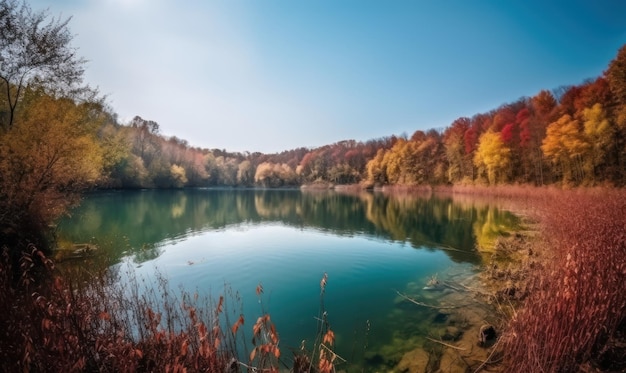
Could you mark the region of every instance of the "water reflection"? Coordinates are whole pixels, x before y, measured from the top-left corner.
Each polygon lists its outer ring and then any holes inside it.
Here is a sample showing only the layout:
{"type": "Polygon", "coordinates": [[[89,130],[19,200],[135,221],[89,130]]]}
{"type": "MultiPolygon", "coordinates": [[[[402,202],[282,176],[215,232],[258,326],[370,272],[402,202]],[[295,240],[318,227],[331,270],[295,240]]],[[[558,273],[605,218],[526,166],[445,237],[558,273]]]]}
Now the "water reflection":
{"type": "Polygon", "coordinates": [[[446,253],[454,262],[468,262],[477,264],[481,258],[475,255],[475,245],[488,247],[495,237],[516,224],[516,217],[492,205],[455,201],[450,197],[423,196],[406,194],[392,195],[376,193],[341,193],[329,191],[302,192],[298,190],[169,190],[108,192],[89,195],[70,217],[60,222],[57,232],[59,239],[74,242],[91,242],[106,250],[109,257],[115,262],[130,254],[137,263],[151,260],[161,255],[163,245],[208,231],[219,230],[242,223],[253,224],[276,222],[289,226],[314,228],[341,236],[361,235],[411,244],[414,248],[447,249],[446,253]]]}
{"type": "MultiPolygon", "coordinates": [[[[428,303],[435,304],[449,295],[450,289],[424,290],[427,281],[435,274],[442,280],[453,281],[471,277],[482,258],[475,249],[476,245],[493,240],[495,234],[515,223],[513,215],[492,205],[467,201],[459,202],[450,197],[424,196],[407,194],[355,193],[324,191],[274,190],[180,190],[176,191],[146,191],[97,193],[89,196],[70,218],[59,223],[57,234],[61,241],[95,243],[114,265],[110,267],[123,281],[127,262],[132,267],[129,271],[150,283],[155,282],[155,268],[166,275],[173,286],[188,289],[218,289],[226,283],[240,293],[246,320],[253,320],[260,315],[255,290],[260,280],[268,292],[270,312],[280,330],[282,347],[297,349],[303,339],[314,341],[319,303],[319,281],[322,273],[329,273],[329,287],[325,297],[336,334],[338,353],[368,370],[387,371],[401,360],[404,353],[422,346],[428,333],[439,333],[444,327],[438,320],[438,310],[418,307],[395,294],[395,289],[428,303]]],[[[80,268],[92,268],[90,264],[78,263],[80,268]]]]}

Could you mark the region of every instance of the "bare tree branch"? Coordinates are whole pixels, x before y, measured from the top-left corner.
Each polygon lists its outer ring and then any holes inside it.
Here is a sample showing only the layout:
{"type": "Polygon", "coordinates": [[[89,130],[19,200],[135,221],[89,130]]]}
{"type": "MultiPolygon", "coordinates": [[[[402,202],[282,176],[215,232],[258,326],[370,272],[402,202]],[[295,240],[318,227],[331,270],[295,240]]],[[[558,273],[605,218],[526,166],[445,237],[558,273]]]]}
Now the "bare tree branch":
{"type": "Polygon", "coordinates": [[[0,125],[5,131],[11,129],[23,88],[30,85],[36,85],[44,89],[50,95],[71,97],[90,89],[82,85],[82,81],[86,60],[77,56],[76,49],[71,46],[73,36],[68,27],[71,17],[65,19],[50,17],[48,11],[33,11],[24,0],[0,0],[0,84],[4,86],[5,98],[0,100],[0,104],[8,108],[8,118],[0,118],[0,125]]]}

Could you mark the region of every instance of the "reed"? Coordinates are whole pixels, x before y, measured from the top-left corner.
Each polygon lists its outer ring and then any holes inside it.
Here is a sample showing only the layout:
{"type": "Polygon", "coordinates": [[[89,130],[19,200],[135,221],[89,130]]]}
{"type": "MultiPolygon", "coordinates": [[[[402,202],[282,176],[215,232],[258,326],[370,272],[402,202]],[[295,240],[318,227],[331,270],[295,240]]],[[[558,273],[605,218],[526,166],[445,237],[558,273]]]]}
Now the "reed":
{"type": "Polygon", "coordinates": [[[320,284],[320,304],[317,336],[310,351],[303,347],[292,354],[285,354],[281,352],[279,334],[263,304],[263,287],[257,287],[261,314],[250,327],[252,331],[252,347],[245,333],[245,323],[239,294],[226,287],[224,294],[215,299],[186,291],[173,292],[166,278],[158,274],[150,281],[136,278],[129,272],[130,280],[122,282],[109,270],[87,276],[82,273],[59,271],[41,251],[31,246],[14,269],[9,250],[4,250],[0,256],[0,332],[0,371],[75,372],[93,371],[108,372],[278,372],[281,367],[297,372],[335,372],[335,364],[343,360],[333,352],[334,335],[327,318],[323,300],[328,278],[325,273],[320,284]]]}
{"type": "Polygon", "coordinates": [[[511,320],[508,331],[504,338],[505,364],[517,371],[532,372],[567,372],[591,369],[618,371],[626,369],[626,350],[623,345],[626,331],[626,193],[622,190],[591,189],[553,193],[537,194],[535,208],[541,222],[543,242],[547,259],[544,266],[538,266],[531,276],[531,293],[524,305],[511,320]]]}

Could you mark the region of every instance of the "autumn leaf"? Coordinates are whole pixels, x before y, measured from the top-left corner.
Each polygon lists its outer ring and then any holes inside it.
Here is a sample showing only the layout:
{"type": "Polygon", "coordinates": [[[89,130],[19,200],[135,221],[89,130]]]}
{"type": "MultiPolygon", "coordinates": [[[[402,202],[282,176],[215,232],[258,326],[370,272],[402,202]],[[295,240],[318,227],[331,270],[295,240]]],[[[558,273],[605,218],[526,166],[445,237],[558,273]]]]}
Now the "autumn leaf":
{"type": "Polygon", "coordinates": [[[223,296],[220,296],[218,304],[216,310],[217,313],[221,313],[223,312],[223,308],[224,298],[223,296]]]}
{"type": "Polygon", "coordinates": [[[182,342],[181,347],[180,355],[183,357],[184,357],[187,355],[188,349],[188,340],[186,339],[182,342]]]}
{"type": "Polygon", "coordinates": [[[273,351],[274,356],[278,359],[280,356],[280,349],[276,346],[274,346],[273,351]]]}
{"type": "Polygon", "coordinates": [[[259,336],[262,330],[263,325],[263,321],[262,317],[258,317],[257,321],[253,327],[253,335],[255,336],[259,336]]]}
{"type": "Polygon", "coordinates": [[[233,334],[236,334],[238,330],[239,327],[244,324],[244,320],[243,315],[240,315],[239,318],[232,327],[231,329],[233,334]]]}
{"type": "Polygon", "coordinates": [[[325,272],[320,282],[320,286],[322,291],[324,291],[327,284],[328,275],[325,272]]]}
{"type": "Polygon", "coordinates": [[[100,320],[102,320],[109,321],[110,319],[110,315],[106,312],[100,312],[99,316],[98,316],[100,320]]]}
{"type": "Polygon", "coordinates": [[[323,338],[323,343],[330,345],[333,345],[335,338],[334,332],[333,331],[329,329],[326,333],[323,338]]]}

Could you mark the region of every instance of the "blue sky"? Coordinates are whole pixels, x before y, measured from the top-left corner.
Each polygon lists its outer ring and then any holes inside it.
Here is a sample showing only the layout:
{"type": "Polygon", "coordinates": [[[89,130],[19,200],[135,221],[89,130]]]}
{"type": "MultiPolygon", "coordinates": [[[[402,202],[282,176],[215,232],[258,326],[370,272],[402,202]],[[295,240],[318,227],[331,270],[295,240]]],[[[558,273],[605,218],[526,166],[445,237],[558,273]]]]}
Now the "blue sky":
{"type": "Polygon", "coordinates": [[[136,115],[159,122],[163,134],[188,140],[191,145],[233,151],[275,152],[303,146],[315,147],[347,139],[362,140],[448,126],[454,119],[494,109],[499,105],[546,90],[600,76],[626,39],[626,2],[617,0],[561,1],[412,0],[224,0],[220,1],[126,0],[30,0],[33,9],[48,9],[52,16],[73,17],[70,25],[80,54],[89,60],[85,80],[103,92],[123,123],[136,115]]]}

